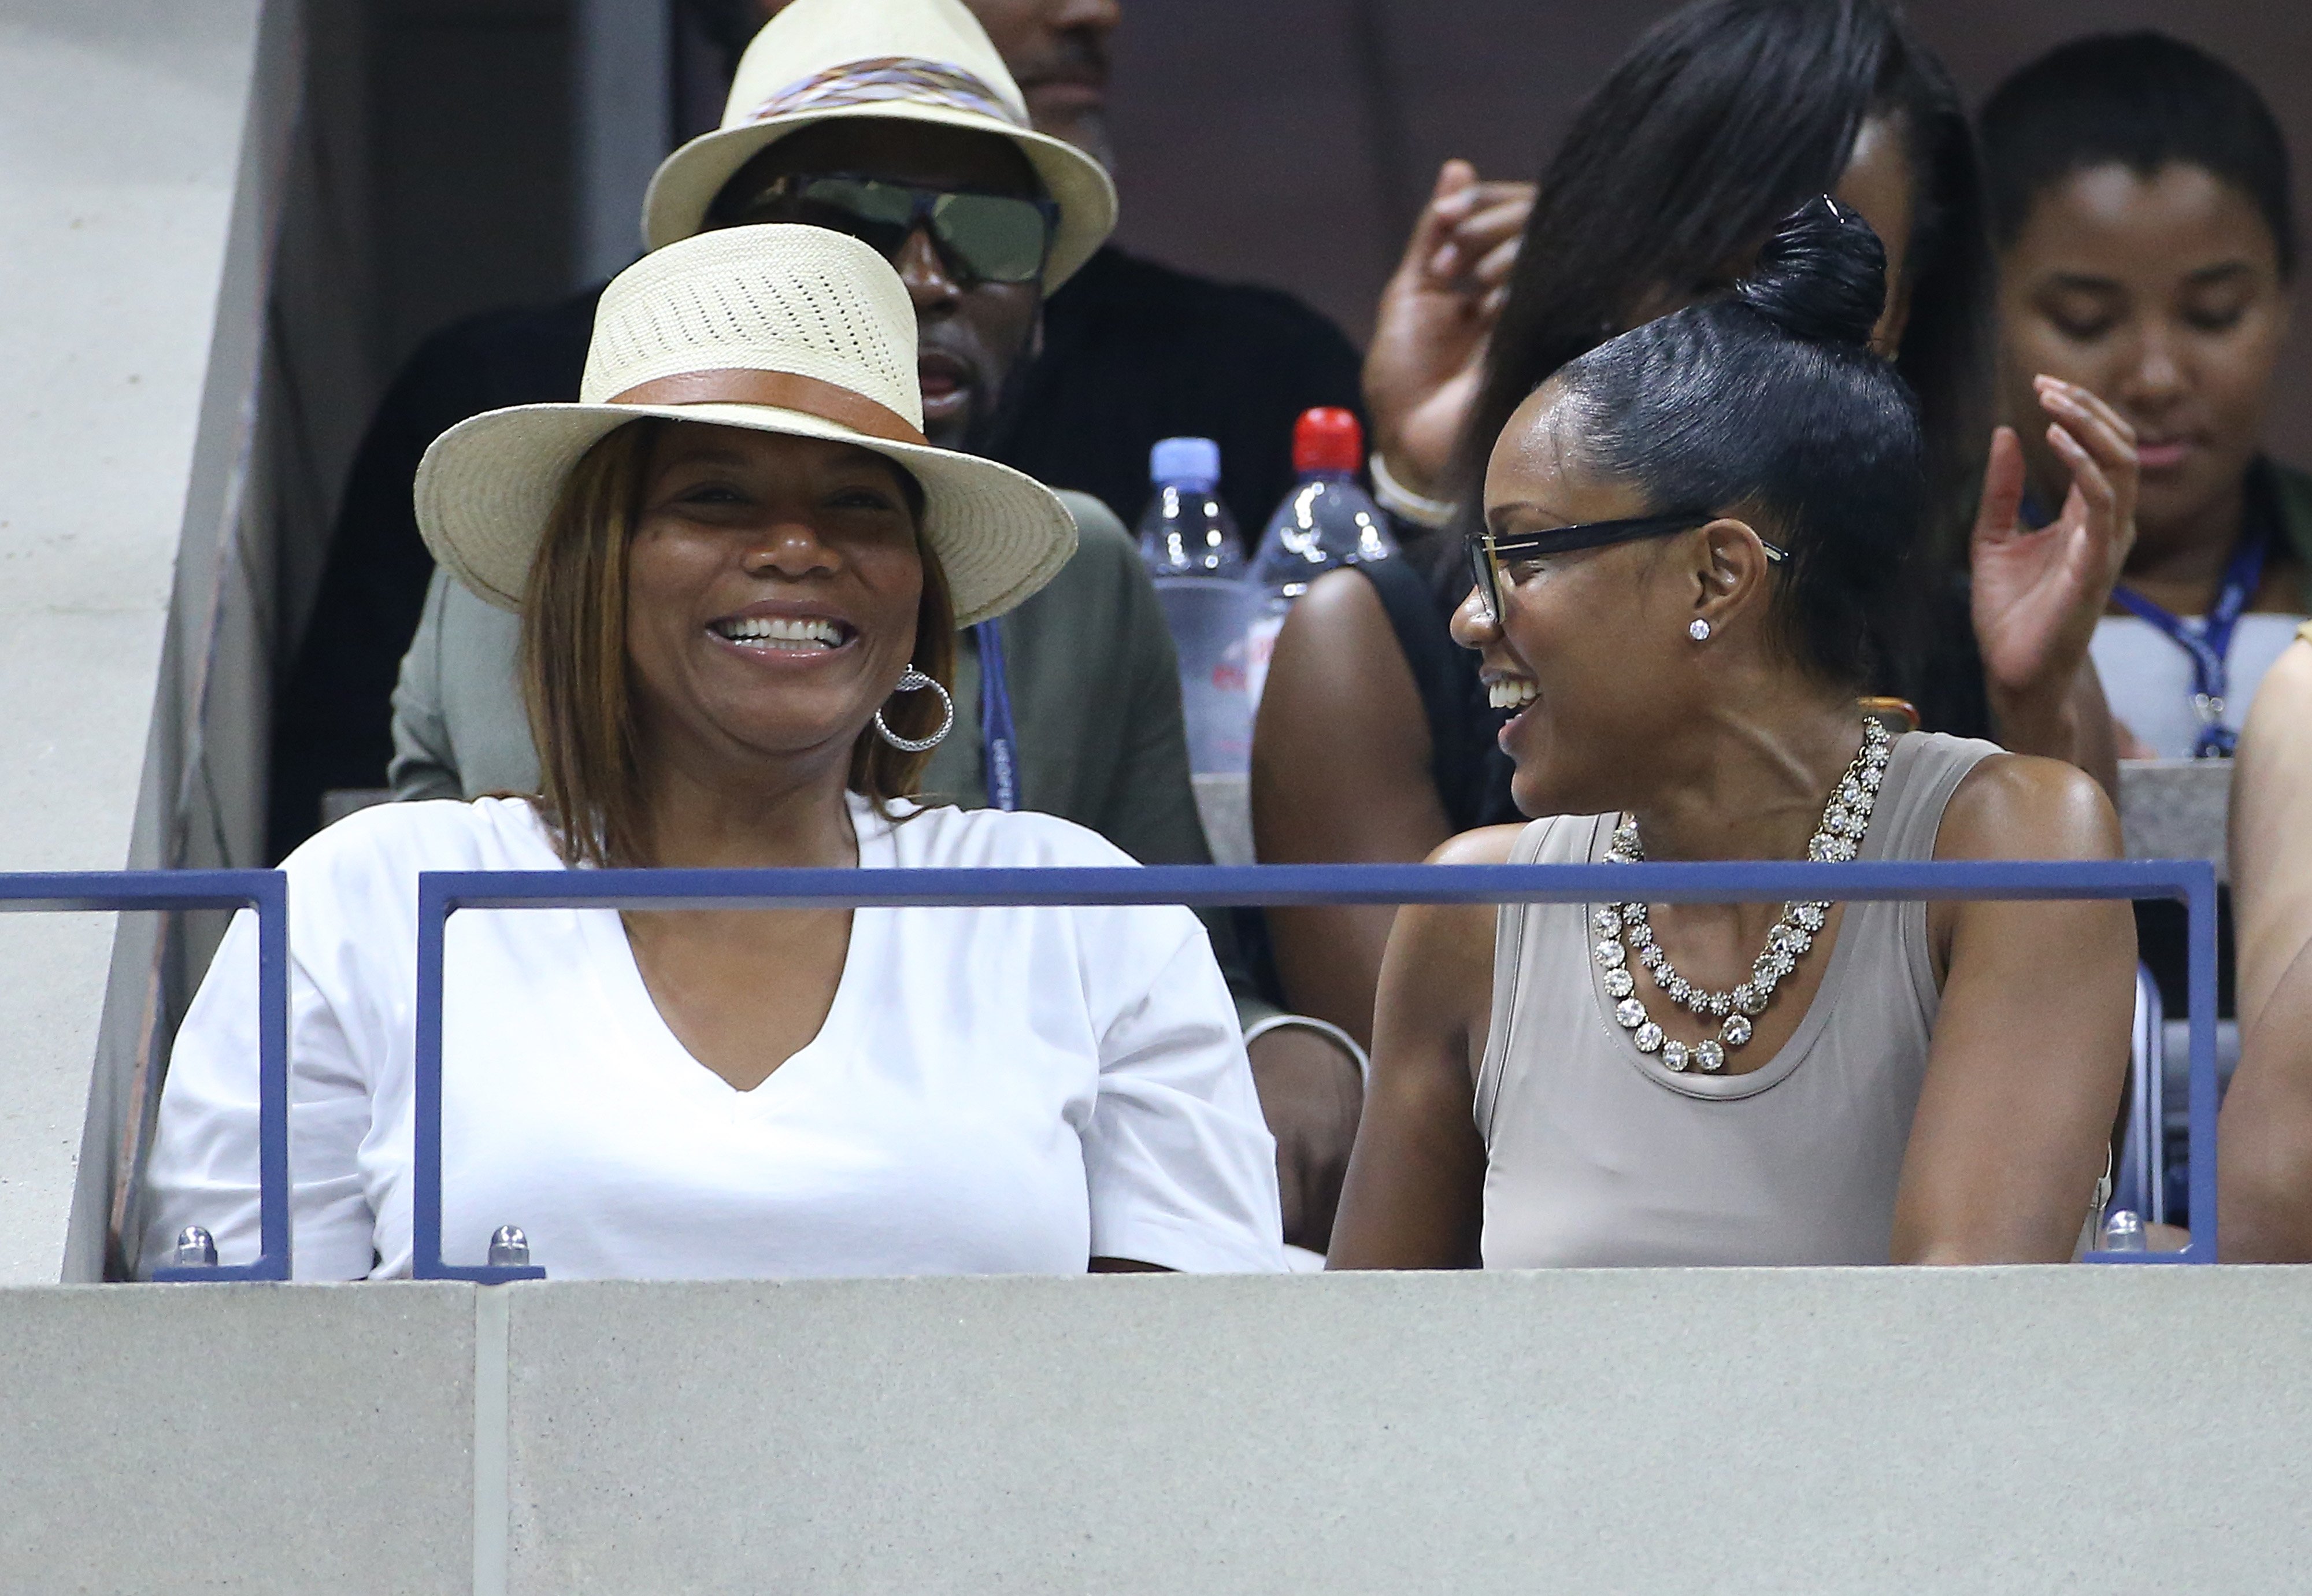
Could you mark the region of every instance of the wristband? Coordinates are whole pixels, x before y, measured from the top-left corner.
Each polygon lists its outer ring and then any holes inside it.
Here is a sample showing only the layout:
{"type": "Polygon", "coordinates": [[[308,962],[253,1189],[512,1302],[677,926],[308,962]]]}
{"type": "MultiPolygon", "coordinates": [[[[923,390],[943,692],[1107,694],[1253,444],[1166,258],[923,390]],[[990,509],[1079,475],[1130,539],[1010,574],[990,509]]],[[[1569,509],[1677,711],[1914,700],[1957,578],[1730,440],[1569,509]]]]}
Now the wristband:
{"type": "Polygon", "coordinates": [[[1247,1048],[1261,1037],[1282,1029],[1295,1028],[1308,1030],[1329,1039],[1348,1053],[1358,1069],[1362,1087],[1370,1085],[1370,1058],[1368,1053],[1341,1027],[1311,1016],[1279,1013],[1257,1022],[1244,1032],[1243,1040],[1247,1048]]]}
{"type": "Polygon", "coordinates": [[[1391,472],[1383,455],[1377,451],[1370,456],[1368,465],[1377,503],[1392,513],[1414,524],[1437,531],[1449,525],[1458,514],[1458,504],[1418,495],[1404,486],[1391,472]]]}

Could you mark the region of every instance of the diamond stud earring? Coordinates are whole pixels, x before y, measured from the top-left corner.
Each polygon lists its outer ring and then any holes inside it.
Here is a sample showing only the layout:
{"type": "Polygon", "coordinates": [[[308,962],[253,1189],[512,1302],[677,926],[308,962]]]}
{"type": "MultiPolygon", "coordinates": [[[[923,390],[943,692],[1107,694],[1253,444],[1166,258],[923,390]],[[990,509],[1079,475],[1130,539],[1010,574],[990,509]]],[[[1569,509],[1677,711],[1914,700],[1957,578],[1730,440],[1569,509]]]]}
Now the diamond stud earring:
{"type": "Polygon", "coordinates": [[[1712,627],[1706,619],[1697,618],[1689,624],[1688,635],[1696,642],[1707,641],[1712,635],[1712,627]]]}

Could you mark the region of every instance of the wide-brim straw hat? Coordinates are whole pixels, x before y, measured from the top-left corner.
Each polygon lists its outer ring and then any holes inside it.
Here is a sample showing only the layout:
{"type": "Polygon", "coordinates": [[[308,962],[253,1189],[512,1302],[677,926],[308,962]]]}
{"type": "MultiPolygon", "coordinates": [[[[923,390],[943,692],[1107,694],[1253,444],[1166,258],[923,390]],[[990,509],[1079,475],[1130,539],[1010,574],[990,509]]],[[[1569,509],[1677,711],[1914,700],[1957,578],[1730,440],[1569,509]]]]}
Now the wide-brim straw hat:
{"type": "Polygon", "coordinates": [[[705,232],[646,256],[610,283],[600,302],[578,403],[530,405],[484,413],[453,426],[428,448],[415,481],[417,523],[436,560],[478,595],[503,609],[520,609],[536,550],[572,469],[594,444],[621,425],[648,417],[853,443],[891,459],[914,476],[924,492],[924,537],[944,570],[959,627],[998,615],[1043,586],[1066,562],[1076,547],[1075,522],[1054,493],[1029,477],[994,461],[931,446],[923,434],[915,312],[893,267],[872,248],[845,234],[804,225],[756,225],[705,232]]]}
{"type": "Polygon", "coordinates": [[[848,117],[913,120],[993,134],[1012,143],[1033,167],[1060,214],[1043,284],[1048,294],[1092,256],[1114,229],[1118,204],[1114,184],[1099,163],[1073,145],[1032,130],[1023,95],[977,22],[959,0],[796,0],[759,31],[740,60],[720,128],[690,140],[660,164],[646,194],[643,221],[646,247],[655,250],[700,232],[715,197],[759,151],[808,126],[848,117]]]}

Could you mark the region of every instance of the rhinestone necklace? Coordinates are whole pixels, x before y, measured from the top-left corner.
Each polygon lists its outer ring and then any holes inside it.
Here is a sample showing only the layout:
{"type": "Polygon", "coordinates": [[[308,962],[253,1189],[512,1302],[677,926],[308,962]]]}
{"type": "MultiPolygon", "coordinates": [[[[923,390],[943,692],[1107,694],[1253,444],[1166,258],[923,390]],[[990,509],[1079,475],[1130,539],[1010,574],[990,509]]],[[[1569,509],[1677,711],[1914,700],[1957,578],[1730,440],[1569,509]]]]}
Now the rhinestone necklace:
{"type": "MultiPolygon", "coordinates": [[[[1608,995],[1618,1000],[1613,1016],[1642,1053],[1655,1056],[1671,1071],[1719,1072],[1726,1063],[1728,1049],[1747,1045],[1753,1034],[1752,1019],[1766,1010],[1780,982],[1792,972],[1826,922],[1827,902],[1792,902],[1769,932],[1750,978],[1726,991],[1708,991],[1680,976],[1656,939],[1642,901],[1596,908],[1591,925],[1598,939],[1592,951],[1608,995]],[[1634,957],[1670,1004],[1685,1007],[1696,1015],[1723,1019],[1718,1037],[1691,1046],[1667,1037],[1635,994],[1636,981],[1629,964],[1634,957]]],[[[1836,863],[1852,861],[1868,828],[1890,755],[1892,737],[1876,718],[1865,719],[1863,745],[1835,788],[1807,851],[1810,861],[1836,863]]],[[[1624,816],[1605,857],[1612,863],[1641,862],[1645,857],[1634,819],[1624,816]]]]}

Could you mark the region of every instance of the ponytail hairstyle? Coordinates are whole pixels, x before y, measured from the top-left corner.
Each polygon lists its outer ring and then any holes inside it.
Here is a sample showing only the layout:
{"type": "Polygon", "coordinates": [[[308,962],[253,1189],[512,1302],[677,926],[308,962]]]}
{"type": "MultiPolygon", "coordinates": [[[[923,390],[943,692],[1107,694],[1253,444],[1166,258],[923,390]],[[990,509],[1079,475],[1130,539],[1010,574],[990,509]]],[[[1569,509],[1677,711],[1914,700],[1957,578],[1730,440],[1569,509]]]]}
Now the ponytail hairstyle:
{"type": "Polygon", "coordinates": [[[1761,250],[1754,269],[1725,295],[1648,322],[1572,360],[1556,373],[1571,452],[1588,468],[1639,487],[1652,510],[1690,506],[1747,518],[1791,557],[1778,567],[1773,592],[1774,627],[1784,647],[1811,676],[1845,689],[1859,688],[1888,663],[1887,640],[1897,633],[1924,521],[1925,450],[1918,405],[1906,381],[1869,346],[1887,292],[1884,247],[1862,218],[1823,196],[1787,216],[1761,250]]]}
{"type": "Polygon", "coordinates": [[[1837,186],[1866,120],[1890,118],[1907,150],[1914,189],[1912,231],[1900,284],[1910,311],[1894,362],[1919,399],[1938,553],[1962,557],[1990,429],[1993,275],[1975,147],[1963,105],[1941,66],[1914,36],[1892,0],[1698,0],[1652,27],[1581,107],[1542,177],[1449,486],[1474,526],[1491,448],[1515,409],[1554,372],[1665,307],[1724,292],[1795,206],[1837,186]]]}

